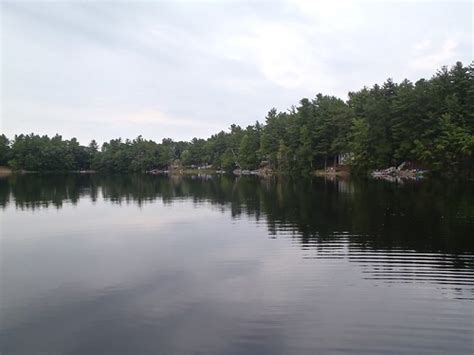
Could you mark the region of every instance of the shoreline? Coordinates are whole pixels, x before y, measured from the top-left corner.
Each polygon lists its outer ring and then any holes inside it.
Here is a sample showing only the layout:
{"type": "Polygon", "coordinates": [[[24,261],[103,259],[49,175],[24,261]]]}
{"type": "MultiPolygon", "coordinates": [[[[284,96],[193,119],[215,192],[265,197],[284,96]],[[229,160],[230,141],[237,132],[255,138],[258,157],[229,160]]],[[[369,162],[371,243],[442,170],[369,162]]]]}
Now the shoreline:
{"type": "Polygon", "coordinates": [[[13,170],[9,168],[4,166],[0,166],[0,177],[5,177],[9,176],[13,174],[13,170]]]}
{"type": "MultiPolygon", "coordinates": [[[[261,172],[259,170],[227,171],[216,169],[202,169],[188,168],[137,172],[127,171],[116,172],[95,170],[82,170],[44,171],[14,170],[5,166],[0,166],[0,178],[5,178],[16,175],[36,175],[71,174],[86,175],[101,174],[123,175],[138,174],[154,176],[167,176],[171,177],[186,176],[232,176],[236,177],[247,176],[253,176],[261,178],[269,178],[281,176],[290,176],[286,174],[282,174],[277,171],[266,170],[261,172]]],[[[393,182],[404,181],[417,181],[430,179],[436,176],[427,171],[422,175],[399,174],[395,176],[378,174],[374,174],[373,171],[366,174],[355,174],[348,170],[320,169],[310,172],[307,177],[315,177],[336,179],[337,178],[344,179],[362,177],[366,177],[372,180],[381,180],[393,182]]],[[[474,181],[474,178],[469,174],[463,175],[455,175],[455,180],[474,181]]],[[[435,175],[438,177],[448,179],[453,179],[452,175],[435,175]]]]}

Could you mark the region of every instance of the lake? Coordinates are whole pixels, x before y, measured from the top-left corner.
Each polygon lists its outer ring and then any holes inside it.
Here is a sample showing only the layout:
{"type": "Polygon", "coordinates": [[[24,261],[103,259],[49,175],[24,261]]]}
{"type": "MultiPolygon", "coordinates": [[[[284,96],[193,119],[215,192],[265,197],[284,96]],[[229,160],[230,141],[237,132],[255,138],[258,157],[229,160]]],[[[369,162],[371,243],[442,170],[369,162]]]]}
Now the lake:
{"type": "Polygon", "coordinates": [[[322,178],[296,181],[281,179],[262,180],[252,177],[184,177],[81,175],[23,175],[0,179],[0,213],[1,221],[0,354],[283,354],[348,353],[358,354],[405,353],[473,354],[474,347],[474,184],[431,180],[401,184],[370,180],[330,180],[322,178]]]}

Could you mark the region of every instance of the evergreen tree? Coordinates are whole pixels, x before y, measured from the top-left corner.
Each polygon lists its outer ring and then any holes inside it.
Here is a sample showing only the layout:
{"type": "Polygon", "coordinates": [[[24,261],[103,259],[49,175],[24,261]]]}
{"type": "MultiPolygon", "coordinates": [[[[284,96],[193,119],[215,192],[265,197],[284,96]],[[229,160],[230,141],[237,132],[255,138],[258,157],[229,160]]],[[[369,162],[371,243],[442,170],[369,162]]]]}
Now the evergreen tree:
{"type": "Polygon", "coordinates": [[[349,93],[349,100],[345,102],[335,97],[319,94],[312,100],[305,98],[286,112],[279,112],[274,108],[269,111],[262,126],[258,121],[245,129],[234,124],[226,131],[222,131],[206,139],[195,138],[189,142],[164,139],[159,143],[139,137],[132,140],[113,139],[103,144],[99,151],[97,142],[93,141],[87,146],[83,146],[74,138],[65,141],[59,134],[51,137],[32,134],[15,136],[11,141],[4,135],[0,135],[0,165],[7,164],[13,168],[40,171],[47,171],[95,169],[100,171],[137,172],[156,168],[165,169],[177,161],[187,166],[198,166],[211,164],[216,169],[232,170],[236,168],[255,169],[263,165],[283,173],[308,174],[317,169],[323,169],[338,163],[337,157],[341,154],[349,154],[353,171],[359,172],[396,165],[404,161],[409,161],[433,170],[462,173],[473,173],[474,100],[474,64],[465,67],[459,62],[450,68],[442,67],[429,80],[422,79],[413,83],[405,80],[398,84],[389,78],[385,83],[349,93]]]}

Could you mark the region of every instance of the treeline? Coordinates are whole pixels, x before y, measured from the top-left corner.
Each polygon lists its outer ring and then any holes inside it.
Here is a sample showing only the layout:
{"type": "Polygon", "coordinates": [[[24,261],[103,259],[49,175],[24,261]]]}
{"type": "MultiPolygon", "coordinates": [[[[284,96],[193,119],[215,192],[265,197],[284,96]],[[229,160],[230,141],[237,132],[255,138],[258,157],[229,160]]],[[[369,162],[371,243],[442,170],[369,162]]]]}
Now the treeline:
{"type": "Polygon", "coordinates": [[[222,131],[206,139],[195,138],[188,142],[165,139],[160,143],[144,139],[140,136],[133,140],[114,139],[100,146],[93,140],[88,146],[81,146],[76,139],[63,140],[61,136],[17,135],[11,142],[4,135],[0,136],[0,165],[8,165],[15,169],[46,171],[90,169],[108,171],[144,171],[156,168],[165,168],[173,164],[192,166],[212,165],[216,169],[231,170],[236,168],[255,169],[264,166],[283,173],[308,173],[315,169],[325,168],[341,162],[341,158],[356,171],[362,172],[372,169],[396,165],[408,161],[433,171],[462,172],[472,172],[474,164],[474,64],[466,66],[459,62],[450,68],[443,67],[429,80],[421,79],[414,83],[407,80],[395,84],[390,78],[385,83],[350,93],[347,102],[335,97],[319,94],[313,99],[305,98],[286,112],[279,112],[275,109],[270,110],[263,124],[257,123],[246,128],[233,124],[227,132],[222,131]]]}

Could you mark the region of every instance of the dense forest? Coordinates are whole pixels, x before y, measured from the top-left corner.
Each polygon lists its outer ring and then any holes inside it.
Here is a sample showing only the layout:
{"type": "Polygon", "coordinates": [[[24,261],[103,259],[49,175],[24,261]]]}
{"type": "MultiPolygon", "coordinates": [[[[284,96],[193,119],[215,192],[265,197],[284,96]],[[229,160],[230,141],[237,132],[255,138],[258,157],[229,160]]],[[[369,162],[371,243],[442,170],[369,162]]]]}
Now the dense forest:
{"type": "Polygon", "coordinates": [[[180,164],[186,166],[206,166],[229,171],[236,168],[247,169],[257,169],[263,166],[282,173],[307,174],[316,169],[322,169],[339,163],[340,157],[356,172],[362,173],[372,169],[388,167],[407,161],[434,172],[473,173],[474,162],[474,62],[467,66],[459,62],[450,68],[444,66],[429,80],[421,79],[414,83],[407,80],[397,83],[389,79],[382,84],[349,93],[347,102],[332,96],[319,94],[313,99],[304,98],[286,112],[278,112],[275,108],[268,111],[264,124],[258,123],[244,128],[233,124],[227,132],[222,131],[206,139],[195,138],[188,142],[165,139],[160,143],[138,137],[132,140],[113,139],[100,147],[94,140],[87,146],[80,145],[77,139],[64,140],[61,136],[19,135],[10,140],[4,135],[0,135],[0,164],[16,169],[39,171],[94,170],[116,172],[133,171],[138,172],[180,164]]]}

